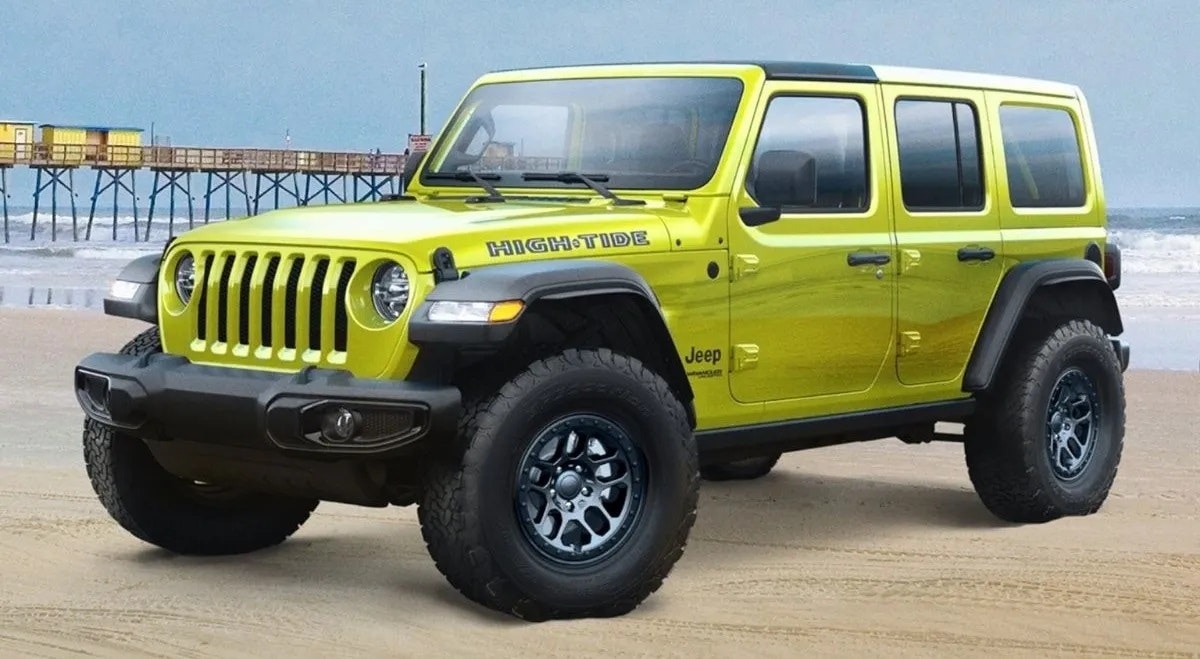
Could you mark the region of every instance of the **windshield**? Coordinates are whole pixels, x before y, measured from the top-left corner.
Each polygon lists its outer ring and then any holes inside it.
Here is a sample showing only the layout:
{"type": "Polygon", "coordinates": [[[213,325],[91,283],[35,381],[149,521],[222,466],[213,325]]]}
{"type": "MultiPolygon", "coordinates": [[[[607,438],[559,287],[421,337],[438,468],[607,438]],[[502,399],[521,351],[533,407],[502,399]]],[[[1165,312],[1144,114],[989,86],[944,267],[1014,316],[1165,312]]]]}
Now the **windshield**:
{"type": "Polygon", "coordinates": [[[447,130],[448,139],[441,142],[422,175],[422,183],[469,186],[473,184],[443,175],[468,171],[492,174],[491,180],[496,187],[581,187],[569,178],[552,182],[522,174],[566,172],[603,176],[607,187],[633,189],[691,189],[705,184],[712,176],[720,160],[742,92],[742,81],[732,78],[634,77],[624,78],[552,80],[488,84],[476,88],[467,96],[447,130]]]}

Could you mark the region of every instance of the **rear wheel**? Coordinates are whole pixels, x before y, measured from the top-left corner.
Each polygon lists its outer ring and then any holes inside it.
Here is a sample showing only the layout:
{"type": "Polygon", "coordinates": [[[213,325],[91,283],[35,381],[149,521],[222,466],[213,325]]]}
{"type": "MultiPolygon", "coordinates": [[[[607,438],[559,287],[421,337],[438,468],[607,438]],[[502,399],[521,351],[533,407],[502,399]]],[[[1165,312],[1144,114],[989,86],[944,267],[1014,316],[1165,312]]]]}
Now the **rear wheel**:
{"type": "Polygon", "coordinates": [[[432,460],[418,513],[429,552],[451,585],[482,605],[530,620],[614,616],[629,612],[659,587],[682,553],[695,518],[698,495],[697,454],[685,411],[665,381],[633,358],[602,350],[572,350],[535,362],[492,395],[470,405],[460,428],[459,445],[432,460]]]}
{"type": "Polygon", "coordinates": [[[1102,329],[1085,320],[1071,320],[1040,334],[1032,334],[1015,347],[1013,358],[1000,374],[996,388],[983,399],[979,413],[965,425],[965,455],[971,480],[984,505],[1000,518],[1015,522],[1043,522],[1070,515],[1087,515],[1100,510],[1114,481],[1123,449],[1125,410],[1123,379],[1119,359],[1102,329]]]}
{"type": "MultiPolygon", "coordinates": [[[[280,543],[297,530],[307,519],[318,503],[316,499],[298,499],[254,493],[238,488],[181,479],[169,473],[158,464],[143,441],[86,418],[83,435],[84,458],[89,479],[103,506],[118,523],[137,538],[176,553],[213,555],[246,553],[280,543]]],[[[121,353],[138,355],[162,351],[156,326],[140,334],[122,348],[121,353]]]]}
{"type": "Polygon", "coordinates": [[[756,479],[767,475],[776,465],[781,457],[780,452],[771,455],[755,457],[705,466],[701,469],[701,474],[704,479],[711,481],[742,480],[756,479]]]}

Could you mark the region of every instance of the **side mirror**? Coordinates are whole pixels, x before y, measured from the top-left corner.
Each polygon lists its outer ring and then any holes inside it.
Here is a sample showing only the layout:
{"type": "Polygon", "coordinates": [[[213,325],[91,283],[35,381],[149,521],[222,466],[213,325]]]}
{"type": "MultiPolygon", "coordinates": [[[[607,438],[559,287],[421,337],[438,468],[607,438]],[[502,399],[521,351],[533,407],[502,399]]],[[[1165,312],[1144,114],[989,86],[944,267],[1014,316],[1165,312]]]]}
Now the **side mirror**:
{"type": "Polygon", "coordinates": [[[792,150],[770,150],[759,154],[753,166],[748,187],[750,194],[760,206],[789,207],[810,207],[815,204],[817,196],[817,178],[815,158],[804,152],[792,150]]]}
{"type": "Polygon", "coordinates": [[[744,207],[739,209],[739,216],[744,224],[749,227],[755,227],[770,223],[779,220],[781,216],[781,209],[778,207],[744,207]]]}
{"type": "Polygon", "coordinates": [[[755,227],[779,220],[784,207],[799,207],[812,206],[816,199],[816,162],[811,155],[800,151],[788,150],[770,150],[759,154],[753,164],[746,189],[759,206],[739,208],[739,215],[746,226],[755,227]]]}

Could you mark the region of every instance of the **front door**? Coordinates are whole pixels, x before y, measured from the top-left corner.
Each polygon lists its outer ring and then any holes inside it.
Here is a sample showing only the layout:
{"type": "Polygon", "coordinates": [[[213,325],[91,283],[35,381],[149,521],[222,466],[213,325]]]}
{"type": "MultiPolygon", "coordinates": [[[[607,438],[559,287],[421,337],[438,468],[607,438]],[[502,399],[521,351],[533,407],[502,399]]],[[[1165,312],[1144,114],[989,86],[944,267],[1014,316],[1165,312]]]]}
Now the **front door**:
{"type": "Polygon", "coordinates": [[[733,196],[729,230],[731,265],[731,393],[740,402],[776,401],[866,391],[877,380],[887,361],[894,335],[893,310],[895,256],[889,217],[888,193],[881,173],[884,156],[877,85],[851,83],[805,83],[802,90],[790,83],[768,83],[769,100],[759,110],[760,135],[744,154],[741,181],[733,196]],[[739,208],[780,208],[780,220],[750,227],[739,215],[739,208]]]}
{"type": "Polygon", "coordinates": [[[891,161],[897,246],[899,250],[898,329],[897,376],[904,385],[921,385],[956,381],[963,372],[1003,270],[999,218],[993,196],[995,174],[982,163],[992,162],[990,148],[979,136],[988,134],[984,97],[979,91],[948,89],[939,92],[886,85],[883,96],[887,120],[892,126],[891,161]]]}

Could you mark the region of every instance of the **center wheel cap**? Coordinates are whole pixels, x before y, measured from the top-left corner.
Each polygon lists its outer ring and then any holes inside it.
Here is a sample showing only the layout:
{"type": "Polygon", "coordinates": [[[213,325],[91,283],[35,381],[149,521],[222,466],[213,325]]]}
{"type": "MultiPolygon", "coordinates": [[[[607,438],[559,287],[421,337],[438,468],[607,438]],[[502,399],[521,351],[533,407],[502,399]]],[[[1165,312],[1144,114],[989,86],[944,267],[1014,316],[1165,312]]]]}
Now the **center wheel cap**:
{"type": "Polygon", "coordinates": [[[557,479],[555,486],[555,490],[561,498],[567,499],[571,499],[577,496],[581,490],[583,485],[583,481],[580,475],[572,471],[568,471],[561,474],[557,479]]]}

